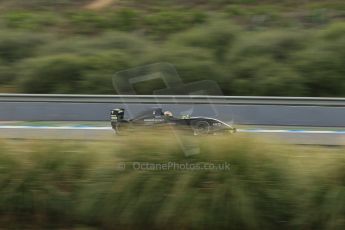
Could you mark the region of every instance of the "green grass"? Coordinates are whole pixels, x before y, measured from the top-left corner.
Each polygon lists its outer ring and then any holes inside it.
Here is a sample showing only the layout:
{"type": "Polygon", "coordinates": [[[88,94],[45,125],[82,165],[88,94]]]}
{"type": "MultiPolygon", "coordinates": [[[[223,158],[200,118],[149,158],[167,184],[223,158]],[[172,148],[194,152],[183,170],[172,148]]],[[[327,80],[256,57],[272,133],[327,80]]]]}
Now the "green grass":
{"type": "Polygon", "coordinates": [[[243,135],[230,136],[194,137],[183,136],[184,146],[199,146],[200,154],[187,156],[180,146],[180,142],[174,135],[166,133],[163,137],[148,133],[122,137],[116,142],[89,143],[85,142],[31,141],[0,141],[0,227],[13,228],[62,228],[89,227],[99,229],[140,229],[144,228],[157,229],[293,229],[342,229],[345,225],[344,219],[345,195],[344,173],[345,161],[344,149],[333,149],[306,147],[266,145],[261,142],[243,135]],[[155,165],[169,162],[194,164],[201,162],[217,164],[226,162],[230,164],[230,170],[169,170],[135,170],[132,162],[148,162],[155,165]],[[126,169],[118,168],[125,163],[126,169]]]}

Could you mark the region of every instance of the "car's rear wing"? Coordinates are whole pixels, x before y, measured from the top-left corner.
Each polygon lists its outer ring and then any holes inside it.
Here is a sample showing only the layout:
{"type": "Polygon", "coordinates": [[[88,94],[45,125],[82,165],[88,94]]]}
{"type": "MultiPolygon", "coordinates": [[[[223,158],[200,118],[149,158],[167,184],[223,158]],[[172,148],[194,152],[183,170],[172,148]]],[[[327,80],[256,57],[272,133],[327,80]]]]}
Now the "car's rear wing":
{"type": "Polygon", "coordinates": [[[125,109],[121,108],[116,108],[118,109],[113,109],[111,112],[111,122],[118,122],[124,119],[124,115],[125,109]]]}

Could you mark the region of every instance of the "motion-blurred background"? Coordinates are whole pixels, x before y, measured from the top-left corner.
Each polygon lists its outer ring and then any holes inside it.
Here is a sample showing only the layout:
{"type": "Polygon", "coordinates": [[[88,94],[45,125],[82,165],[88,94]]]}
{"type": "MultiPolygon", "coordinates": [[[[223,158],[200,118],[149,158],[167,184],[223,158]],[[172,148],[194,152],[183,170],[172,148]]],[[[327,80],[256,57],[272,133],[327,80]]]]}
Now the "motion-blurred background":
{"type": "MultiPolygon", "coordinates": [[[[62,101],[17,101],[5,94],[0,110],[8,118],[0,122],[0,166],[0,229],[67,229],[74,230],[119,229],[133,230],[140,229],[268,229],[345,230],[345,127],[315,127],[335,121],[341,124],[344,105],[343,100],[324,100],[321,105],[297,103],[280,107],[279,113],[271,107],[278,108],[277,101],[265,107],[258,103],[253,110],[238,110],[245,114],[270,119],[275,122],[290,118],[290,125],[296,124],[296,117],[312,123],[307,130],[299,127],[279,127],[268,139],[261,135],[251,137],[250,132],[261,129],[235,126],[240,131],[232,135],[206,136],[179,135],[175,132],[148,128],[125,135],[112,136],[109,120],[98,123],[63,123],[53,120],[49,123],[41,122],[41,114],[52,118],[57,114],[82,120],[78,108],[85,108],[85,113],[108,113],[107,107],[98,101],[82,101],[83,106],[73,101],[68,106],[60,107],[62,101]],[[166,164],[170,162],[178,164],[213,163],[228,163],[231,170],[166,170],[134,169],[133,163],[166,164]],[[303,137],[313,140],[312,145],[295,145],[274,140],[278,133],[288,134],[296,139],[303,137]],[[197,148],[199,154],[187,155],[185,148],[197,148]],[[29,117],[24,121],[11,121],[21,113],[29,117]],[[72,130],[77,130],[79,138],[71,139],[72,130]],[[336,146],[319,140],[340,142],[336,146]],[[96,110],[95,104],[100,104],[104,109],[96,110]],[[103,132],[91,132],[97,129],[103,132]]],[[[345,5],[343,0],[97,0],[0,0],[0,93],[85,94],[117,94],[111,83],[115,72],[153,63],[166,62],[174,64],[182,80],[187,83],[205,79],[217,81],[224,95],[345,97],[345,5]]],[[[138,94],[152,94],[153,90],[166,88],[161,80],[152,80],[135,86],[138,94]]],[[[238,106],[248,109],[246,103],[238,106]]]]}
{"type": "MultiPolygon", "coordinates": [[[[159,62],[168,62],[175,65],[184,82],[189,82],[204,79],[212,79],[219,83],[225,95],[266,95],[289,96],[345,96],[345,22],[345,3],[341,0],[314,1],[302,0],[188,0],[13,0],[0,0],[0,93],[55,93],[112,94],[116,93],[111,84],[111,78],[116,71],[147,64],[159,62]]],[[[138,94],[151,94],[152,90],[161,88],[162,82],[154,81],[138,87],[138,94]]]]}

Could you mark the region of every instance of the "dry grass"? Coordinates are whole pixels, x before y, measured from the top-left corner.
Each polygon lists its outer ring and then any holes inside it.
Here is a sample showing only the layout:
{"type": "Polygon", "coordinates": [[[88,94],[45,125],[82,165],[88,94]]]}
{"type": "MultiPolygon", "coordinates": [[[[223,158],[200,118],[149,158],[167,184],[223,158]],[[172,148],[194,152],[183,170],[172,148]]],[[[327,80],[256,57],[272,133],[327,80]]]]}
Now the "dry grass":
{"type": "Polygon", "coordinates": [[[87,4],[85,8],[88,9],[94,10],[98,10],[103,9],[109,6],[115,4],[113,3],[118,1],[115,0],[97,0],[93,1],[91,3],[87,4]]]}
{"type": "Polygon", "coordinates": [[[242,135],[230,136],[194,137],[186,136],[179,140],[173,134],[162,136],[147,134],[120,137],[117,142],[74,142],[2,141],[0,151],[0,226],[35,228],[70,228],[74,226],[85,226],[109,229],[153,229],[203,229],[207,228],[224,229],[340,229],[344,228],[345,186],[345,157],[343,149],[333,149],[290,146],[271,146],[242,135]],[[173,168],[168,170],[136,169],[133,162],[149,163],[156,165],[172,162],[179,164],[197,164],[201,162],[217,164],[226,162],[230,164],[230,170],[184,170],[173,168]],[[186,156],[186,152],[181,147],[181,143],[189,147],[199,147],[200,154],[186,156]],[[126,168],[121,167],[124,163],[126,168]]]}

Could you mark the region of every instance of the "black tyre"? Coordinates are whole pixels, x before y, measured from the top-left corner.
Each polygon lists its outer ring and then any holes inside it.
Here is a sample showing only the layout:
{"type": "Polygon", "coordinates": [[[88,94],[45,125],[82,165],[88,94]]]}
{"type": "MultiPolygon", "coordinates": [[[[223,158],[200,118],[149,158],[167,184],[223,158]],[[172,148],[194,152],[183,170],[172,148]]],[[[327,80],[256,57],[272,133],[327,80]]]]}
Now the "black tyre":
{"type": "Polygon", "coordinates": [[[209,134],[210,132],[210,124],[206,121],[199,121],[195,122],[192,126],[194,133],[194,135],[198,135],[209,134]]]}

